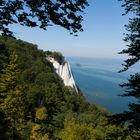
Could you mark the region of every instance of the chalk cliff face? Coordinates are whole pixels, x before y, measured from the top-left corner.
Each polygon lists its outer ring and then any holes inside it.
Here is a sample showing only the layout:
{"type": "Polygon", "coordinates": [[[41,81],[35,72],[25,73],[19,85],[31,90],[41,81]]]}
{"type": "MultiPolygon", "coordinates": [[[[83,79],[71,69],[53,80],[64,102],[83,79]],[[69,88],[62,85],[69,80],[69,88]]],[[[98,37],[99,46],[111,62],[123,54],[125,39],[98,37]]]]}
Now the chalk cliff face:
{"type": "Polygon", "coordinates": [[[78,94],[78,90],[73,77],[70,65],[67,61],[63,60],[65,61],[61,64],[53,58],[51,57],[47,57],[48,60],[52,63],[56,73],[60,76],[63,81],[65,85],[70,87],[76,91],[78,94]]]}

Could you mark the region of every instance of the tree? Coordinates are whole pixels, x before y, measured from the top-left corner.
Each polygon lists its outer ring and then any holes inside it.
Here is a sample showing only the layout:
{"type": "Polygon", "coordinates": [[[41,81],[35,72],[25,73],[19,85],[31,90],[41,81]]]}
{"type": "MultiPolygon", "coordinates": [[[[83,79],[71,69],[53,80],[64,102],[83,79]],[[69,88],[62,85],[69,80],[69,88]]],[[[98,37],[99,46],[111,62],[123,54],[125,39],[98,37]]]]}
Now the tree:
{"type": "Polygon", "coordinates": [[[132,97],[136,99],[135,103],[129,103],[129,111],[125,111],[122,113],[114,115],[113,116],[112,121],[113,119],[113,123],[119,124],[123,124],[127,122],[128,128],[129,126],[128,131],[125,132],[129,134],[133,133],[131,134],[133,134],[132,138],[133,137],[135,132],[135,139],[138,138],[139,140],[140,136],[140,73],[136,73],[135,75],[131,75],[129,81],[128,79],[128,83],[125,83],[121,85],[121,86],[126,88],[126,93],[120,96],[127,97],[132,97]]]}
{"type": "Polygon", "coordinates": [[[3,72],[0,76],[0,109],[1,111],[4,115],[4,120],[7,124],[8,130],[5,132],[7,136],[6,135],[7,139],[15,140],[20,135],[21,137],[22,133],[21,135],[20,133],[22,129],[22,123],[24,122],[25,116],[25,108],[24,97],[22,93],[22,89],[19,85],[18,80],[18,67],[16,63],[17,57],[17,55],[13,52],[10,57],[9,64],[7,64],[5,65],[3,70],[1,71],[3,72]]]}
{"type": "Polygon", "coordinates": [[[47,27],[53,24],[59,25],[65,28],[70,31],[71,34],[79,31],[83,31],[81,23],[83,19],[82,15],[83,11],[88,4],[87,0],[25,0],[11,0],[9,1],[5,0],[1,0],[0,3],[0,30],[2,31],[2,35],[7,36],[13,36],[13,32],[9,30],[8,25],[12,24],[16,24],[19,23],[20,25],[24,25],[30,27],[35,27],[37,26],[45,30],[47,29],[47,27]]]}
{"type": "Polygon", "coordinates": [[[91,126],[86,124],[77,124],[75,123],[73,118],[66,118],[64,124],[64,128],[60,134],[59,133],[59,137],[63,140],[90,140],[103,139],[101,132],[95,129],[91,126]]]}
{"type": "Polygon", "coordinates": [[[124,1],[124,4],[121,6],[125,8],[125,13],[122,15],[125,15],[129,13],[134,15],[135,16],[134,18],[130,18],[129,21],[128,25],[125,25],[126,31],[129,32],[125,34],[125,36],[124,41],[128,43],[127,46],[129,48],[122,50],[123,51],[119,53],[122,54],[126,54],[130,57],[126,60],[125,61],[124,65],[123,63],[124,69],[121,71],[125,71],[126,70],[140,60],[140,1],[138,0],[132,0],[134,1],[128,0],[118,0],[120,1],[124,1]]]}
{"type": "MultiPolygon", "coordinates": [[[[132,134],[132,137],[134,137],[134,139],[140,139],[140,73],[136,73],[133,75],[131,75],[127,83],[122,84],[121,86],[126,88],[126,90],[124,94],[119,96],[130,97],[132,97],[136,99],[135,103],[130,103],[128,104],[129,108],[129,110],[119,114],[113,115],[111,119],[112,122],[118,124],[122,124],[127,123],[128,127],[128,131],[125,132],[132,134]]],[[[123,65],[125,67],[120,71],[123,72],[129,69],[129,68],[140,60],[140,1],[138,0],[119,0],[124,2],[124,4],[122,5],[125,9],[125,11],[124,15],[128,14],[129,13],[135,16],[134,17],[129,19],[129,24],[125,26],[128,33],[126,34],[125,35],[124,42],[125,40],[128,44],[128,48],[123,50],[122,50],[121,54],[127,54],[129,57],[125,62],[123,65]]]]}
{"type": "Polygon", "coordinates": [[[49,140],[49,137],[47,133],[46,134],[42,134],[42,130],[40,129],[42,129],[40,124],[35,124],[32,129],[30,137],[30,140],[49,140]]]}
{"type": "Polygon", "coordinates": [[[47,122],[46,124],[47,116],[48,116],[47,111],[45,107],[41,106],[42,107],[37,108],[35,116],[36,122],[32,128],[30,136],[30,140],[49,140],[49,133],[46,132],[47,122]]]}

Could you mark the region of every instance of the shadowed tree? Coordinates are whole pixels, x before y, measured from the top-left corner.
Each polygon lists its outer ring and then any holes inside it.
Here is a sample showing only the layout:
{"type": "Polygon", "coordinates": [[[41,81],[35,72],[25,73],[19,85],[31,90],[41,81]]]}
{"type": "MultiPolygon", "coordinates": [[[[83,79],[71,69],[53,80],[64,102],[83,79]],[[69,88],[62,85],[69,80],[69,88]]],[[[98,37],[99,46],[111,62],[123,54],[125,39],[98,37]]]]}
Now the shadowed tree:
{"type": "Polygon", "coordinates": [[[120,0],[118,1],[122,1],[125,3],[121,6],[125,8],[125,13],[122,15],[125,15],[129,13],[133,15],[135,17],[133,18],[129,18],[129,23],[126,25],[125,26],[127,33],[125,35],[124,41],[127,42],[127,47],[129,48],[122,50],[123,51],[119,53],[121,54],[125,54],[129,56],[130,57],[126,60],[125,61],[124,65],[123,63],[124,69],[121,71],[125,71],[126,70],[134,64],[140,60],[140,0],[120,0]]]}
{"type": "Polygon", "coordinates": [[[16,24],[19,23],[20,25],[24,25],[30,27],[35,27],[37,26],[45,30],[47,29],[47,27],[54,24],[59,25],[65,28],[70,31],[71,34],[75,33],[79,31],[83,31],[81,23],[83,19],[82,15],[85,8],[88,4],[87,0],[7,0],[1,0],[0,3],[0,31],[2,31],[2,35],[7,36],[13,36],[13,32],[9,30],[9,29],[8,25],[12,24],[16,24]]]}
{"type": "MultiPolygon", "coordinates": [[[[125,8],[125,12],[124,15],[128,14],[130,13],[133,17],[134,18],[130,18],[129,21],[128,25],[125,25],[127,33],[125,35],[124,41],[127,42],[127,47],[129,47],[125,49],[120,52],[122,54],[126,54],[129,56],[127,60],[124,61],[123,68],[120,72],[123,72],[129,69],[129,68],[140,60],[140,0],[118,0],[123,2],[122,8],[123,7],[125,8]]],[[[113,115],[111,119],[111,122],[118,124],[122,124],[126,123],[128,126],[128,131],[125,131],[128,133],[133,135],[131,136],[135,139],[140,139],[140,73],[136,73],[133,75],[131,75],[127,83],[120,85],[126,89],[124,94],[123,94],[119,96],[128,97],[132,97],[136,99],[137,100],[133,103],[130,103],[128,104],[129,110],[119,114],[113,115]]]]}
{"type": "Polygon", "coordinates": [[[8,130],[5,130],[4,135],[3,133],[5,139],[14,140],[18,139],[18,135],[22,135],[20,133],[22,130],[22,125],[24,121],[25,117],[25,106],[24,97],[22,93],[22,89],[19,85],[18,81],[18,77],[17,75],[19,71],[18,70],[18,66],[16,63],[17,59],[17,55],[13,52],[10,57],[10,59],[9,64],[7,64],[5,65],[3,70],[1,71],[3,72],[0,76],[0,109],[3,114],[4,114],[4,118],[3,118],[7,125],[8,130]]]}

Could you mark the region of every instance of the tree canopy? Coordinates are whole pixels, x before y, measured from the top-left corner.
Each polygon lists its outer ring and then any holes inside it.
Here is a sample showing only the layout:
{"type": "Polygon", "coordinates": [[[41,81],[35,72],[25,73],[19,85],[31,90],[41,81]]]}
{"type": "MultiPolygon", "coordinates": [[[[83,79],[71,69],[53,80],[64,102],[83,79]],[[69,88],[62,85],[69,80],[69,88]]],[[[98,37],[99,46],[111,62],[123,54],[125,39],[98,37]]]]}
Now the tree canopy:
{"type": "MultiPolygon", "coordinates": [[[[110,114],[104,109],[88,102],[79,89],[79,95],[65,86],[60,78],[54,71],[53,66],[46,58],[46,52],[41,50],[37,49],[37,46],[27,42],[7,37],[0,37],[0,60],[1,58],[0,65],[1,65],[0,70],[0,138],[11,140],[44,140],[67,140],[71,139],[88,140],[96,139],[119,140],[132,140],[129,135],[124,137],[122,132],[123,129],[117,126],[109,124],[107,126],[107,116],[110,114]]],[[[53,54],[53,52],[47,52],[47,54],[53,54]]],[[[61,55],[58,55],[58,59],[61,55]]],[[[57,56],[55,51],[54,54],[57,56]]]]}
{"type": "MultiPolygon", "coordinates": [[[[24,96],[22,92],[22,87],[19,86],[18,81],[18,74],[19,70],[17,64],[16,65],[17,57],[17,56],[14,51],[10,56],[9,63],[10,64],[6,64],[2,72],[4,73],[0,74],[0,109],[4,115],[6,117],[2,120],[4,120],[5,124],[8,124],[7,136],[3,135],[4,138],[7,139],[14,139],[20,135],[22,134],[19,134],[22,129],[22,125],[20,125],[24,122],[25,112],[25,107],[24,96]]],[[[4,126],[3,127],[4,129],[4,126]]]]}
{"type": "Polygon", "coordinates": [[[129,47],[125,49],[120,52],[122,54],[127,54],[129,57],[125,62],[123,65],[124,67],[123,71],[127,70],[128,68],[140,60],[140,1],[138,0],[132,0],[134,1],[128,0],[120,0],[118,1],[123,1],[123,3],[122,7],[126,8],[125,9],[125,13],[123,15],[129,14],[129,13],[133,15],[133,18],[129,18],[129,23],[126,25],[125,26],[127,33],[125,33],[125,36],[124,41],[127,42],[127,47],[129,47]]]}
{"type": "Polygon", "coordinates": [[[83,15],[84,11],[83,11],[88,4],[87,0],[1,0],[0,3],[0,31],[2,31],[2,35],[7,36],[13,36],[13,32],[9,30],[9,29],[8,25],[13,24],[15,24],[19,23],[20,25],[24,25],[30,27],[37,27],[37,26],[45,30],[46,30],[48,26],[50,26],[54,24],[59,25],[70,31],[71,34],[75,33],[79,31],[83,31],[81,23],[83,19],[82,13],[83,15]]]}
{"type": "MultiPolygon", "coordinates": [[[[135,99],[136,100],[132,103],[128,103],[129,110],[125,111],[122,113],[113,115],[112,119],[111,120],[112,122],[117,124],[117,125],[126,123],[128,126],[128,130],[124,132],[128,133],[132,135],[133,139],[140,139],[140,74],[139,72],[129,76],[130,77],[127,83],[124,83],[120,85],[125,88],[125,93],[124,93],[119,96],[127,97],[131,97],[135,99]]],[[[127,48],[121,51],[122,54],[127,54],[128,56],[128,58],[123,65],[124,66],[121,72],[123,72],[129,69],[129,68],[140,60],[140,1],[138,0],[120,0],[124,2],[123,3],[122,7],[126,8],[125,9],[125,11],[124,15],[128,14],[129,13],[133,15],[133,18],[130,18],[129,21],[128,25],[125,25],[127,33],[125,35],[124,41],[127,42],[127,48]]]]}

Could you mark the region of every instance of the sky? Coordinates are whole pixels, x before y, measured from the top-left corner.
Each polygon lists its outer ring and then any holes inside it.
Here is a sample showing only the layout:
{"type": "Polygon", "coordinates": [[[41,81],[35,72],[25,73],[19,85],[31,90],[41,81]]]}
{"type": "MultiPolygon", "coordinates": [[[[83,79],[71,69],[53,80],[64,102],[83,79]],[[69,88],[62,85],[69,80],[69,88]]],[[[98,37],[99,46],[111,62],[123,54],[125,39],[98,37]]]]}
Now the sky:
{"type": "Polygon", "coordinates": [[[86,8],[83,23],[82,23],[84,31],[83,32],[79,32],[77,37],[74,36],[69,34],[69,32],[65,29],[59,26],[53,25],[55,26],[48,27],[47,31],[37,28],[31,28],[23,26],[18,25],[14,25],[10,27],[14,31],[17,38],[26,41],[30,42],[34,44],[37,44],[39,49],[43,49],[45,51],[49,50],[53,51],[57,51],[61,52],[64,56],[69,57],[69,56],[86,57],[107,58],[120,58],[124,56],[118,54],[122,49],[126,48],[126,43],[122,40],[124,37],[123,33],[126,32],[124,26],[124,25],[128,23],[128,17],[126,16],[121,16],[124,11],[124,10],[121,6],[121,2],[118,2],[118,0],[88,0],[90,5],[90,6],[86,8]]]}

